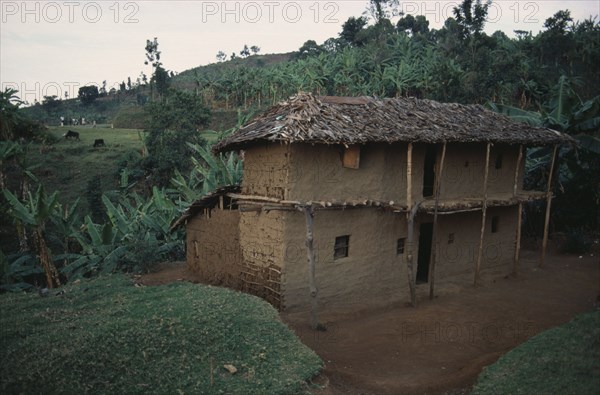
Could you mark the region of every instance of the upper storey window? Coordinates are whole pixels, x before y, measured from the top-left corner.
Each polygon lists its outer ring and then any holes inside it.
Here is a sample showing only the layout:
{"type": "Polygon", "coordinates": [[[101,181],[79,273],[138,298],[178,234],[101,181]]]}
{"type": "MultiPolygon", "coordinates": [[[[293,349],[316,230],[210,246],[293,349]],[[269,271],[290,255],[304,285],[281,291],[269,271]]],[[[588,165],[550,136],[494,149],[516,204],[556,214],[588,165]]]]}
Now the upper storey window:
{"type": "Polygon", "coordinates": [[[342,161],[344,168],[358,169],[360,164],[360,145],[354,145],[348,147],[344,149],[342,161]]]}

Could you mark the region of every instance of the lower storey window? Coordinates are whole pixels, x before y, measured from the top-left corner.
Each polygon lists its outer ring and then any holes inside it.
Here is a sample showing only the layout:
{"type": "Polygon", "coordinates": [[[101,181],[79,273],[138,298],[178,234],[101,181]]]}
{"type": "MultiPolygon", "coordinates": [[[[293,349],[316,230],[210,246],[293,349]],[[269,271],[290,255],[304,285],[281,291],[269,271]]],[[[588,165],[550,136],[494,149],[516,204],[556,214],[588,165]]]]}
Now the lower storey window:
{"type": "Polygon", "coordinates": [[[405,244],[405,238],[401,238],[397,240],[397,250],[396,248],[397,255],[401,255],[404,254],[405,244]]]}
{"type": "Polygon", "coordinates": [[[336,237],[335,241],[334,250],[334,260],[337,259],[341,258],[348,257],[349,251],[349,235],[344,235],[346,236],[342,236],[336,237]]]}

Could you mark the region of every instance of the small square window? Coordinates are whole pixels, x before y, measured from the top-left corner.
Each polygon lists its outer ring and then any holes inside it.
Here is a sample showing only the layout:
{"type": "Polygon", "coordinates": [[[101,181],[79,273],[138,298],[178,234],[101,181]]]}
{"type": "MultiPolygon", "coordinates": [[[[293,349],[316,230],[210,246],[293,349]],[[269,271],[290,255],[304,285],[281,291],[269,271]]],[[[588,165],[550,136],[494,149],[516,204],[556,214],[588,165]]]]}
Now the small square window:
{"type": "Polygon", "coordinates": [[[349,253],[349,235],[344,235],[346,236],[342,236],[336,237],[335,241],[334,252],[334,259],[345,258],[343,257],[348,257],[349,253]]]}
{"type": "Polygon", "coordinates": [[[360,163],[360,146],[356,145],[348,147],[344,149],[342,163],[343,163],[343,167],[353,169],[359,169],[360,163]]]}
{"type": "Polygon", "coordinates": [[[455,235],[454,233],[450,233],[448,237],[448,244],[453,244],[455,240],[455,235]]]}
{"type": "Polygon", "coordinates": [[[499,221],[500,217],[498,216],[494,216],[492,217],[491,228],[491,232],[493,233],[497,233],[498,231],[499,225],[499,221]]]}
{"type": "Polygon", "coordinates": [[[402,255],[404,254],[405,242],[405,238],[401,238],[397,240],[397,255],[402,255]]]}

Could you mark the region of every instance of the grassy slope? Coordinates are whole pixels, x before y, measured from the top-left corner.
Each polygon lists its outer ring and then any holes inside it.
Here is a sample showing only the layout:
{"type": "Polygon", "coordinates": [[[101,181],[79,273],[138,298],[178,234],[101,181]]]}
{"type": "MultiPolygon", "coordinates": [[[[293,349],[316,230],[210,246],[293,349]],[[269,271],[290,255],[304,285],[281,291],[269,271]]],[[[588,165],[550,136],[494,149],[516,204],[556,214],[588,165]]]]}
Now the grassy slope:
{"type": "Polygon", "coordinates": [[[139,152],[142,146],[137,130],[131,129],[92,128],[88,126],[78,127],[70,126],[62,128],[58,127],[50,128],[51,133],[58,137],[68,130],[73,130],[80,133],[80,141],[61,139],[58,143],[54,144],[48,152],[41,153],[38,145],[34,144],[30,152],[30,163],[41,164],[34,172],[49,192],[56,190],[60,191],[61,201],[65,203],[73,202],[78,197],[84,200],[87,183],[98,174],[102,181],[102,186],[104,190],[116,189],[116,175],[119,162],[127,152],[134,151],[139,152]],[[93,144],[95,139],[103,139],[107,147],[93,149],[93,144]]]}
{"type": "MultiPolygon", "coordinates": [[[[120,162],[126,158],[126,154],[132,152],[139,157],[142,146],[139,129],[113,129],[102,127],[93,128],[89,126],[70,126],[66,127],[50,127],[50,133],[60,139],[55,144],[48,146],[46,151],[41,151],[41,143],[30,143],[28,152],[27,161],[28,166],[38,165],[33,170],[34,174],[43,185],[48,194],[58,190],[60,202],[66,205],[70,205],[80,198],[79,209],[82,214],[86,214],[90,212],[86,194],[88,184],[96,175],[100,177],[102,191],[117,190],[118,182],[117,174],[120,162]],[[80,141],[66,140],[61,137],[68,129],[80,132],[80,141]],[[101,139],[105,141],[106,147],[93,148],[94,139],[101,139]]],[[[12,221],[6,221],[0,224],[0,246],[3,251],[12,251],[17,242],[12,221]]],[[[203,132],[203,136],[210,143],[216,142],[218,135],[213,132],[203,132]]],[[[14,174],[8,173],[9,181],[17,179],[17,169],[13,168],[14,174]]],[[[16,182],[10,183],[9,187],[14,189],[19,187],[16,182]]]]}
{"type": "Polygon", "coordinates": [[[586,394],[595,395],[600,392],[600,309],[593,312],[581,315],[565,325],[543,332],[503,356],[495,363],[484,370],[475,386],[472,394],[586,394]]]}
{"type": "Polygon", "coordinates": [[[220,288],[181,283],[158,287],[134,287],[130,279],[121,274],[65,286],[66,294],[41,297],[36,294],[8,294],[0,296],[1,359],[0,378],[0,393],[106,393],[162,393],[291,394],[301,392],[307,386],[303,383],[319,371],[321,363],[316,354],[304,346],[279,319],[276,311],[265,302],[255,297],[220,288]],[[235,365],[237,372],[232,374],[223,369],[225,364],[235,365]],[[211,360],[214,372],[211,384],[211,360]]]}
{"type": "MultiPolygon", "coordinates": [[[[141,129],[118,129],[68,126],[70,127],[56,127],[50,128],[50,132],[59,138],[68,130],[78,131],[80,135],[80,141],[60,139],[49,151],[41,153],[39,144],[32,144],[29,154],[29,164],[40,164],[33,172],[44,185],[47,192],[59,191],[61,203],[72,203],[79,197],[85,207],[85,194],[88,182],[97,175],[101,178],[103,190],[117,189],[117,173],[119,164],[128,152],[134,151],[139,154],[143,145],[140,137],[141,129]],[[95,139],[103,139],[107,146],[94,149],[93,144],[95,139]]],[[[211,144],[217,140],[217,134],[210,132],[206,132],[202,134],[211,144]]]]}

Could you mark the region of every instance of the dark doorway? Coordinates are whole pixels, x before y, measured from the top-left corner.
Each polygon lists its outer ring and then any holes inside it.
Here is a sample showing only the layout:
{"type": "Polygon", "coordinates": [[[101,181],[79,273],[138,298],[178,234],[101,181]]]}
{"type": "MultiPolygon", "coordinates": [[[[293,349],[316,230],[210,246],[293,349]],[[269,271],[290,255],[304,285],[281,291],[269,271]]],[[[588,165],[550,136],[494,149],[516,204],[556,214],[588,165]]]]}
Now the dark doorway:
{"type": "Polygon", "coordinates": [[[418,254],[416,284],[428,283],[429,266],[432,245],[433,227],[433,223],[422,223],[420,227],[418,254]]]}
{"type": "Polygon", "coordinates": [[[423,197],[432,197],[434,194],[435,167],[437,153],[437,149],[436,145],[428,144],[426,150],[423,171],[424,169],[423,182],[423,197]]]}

